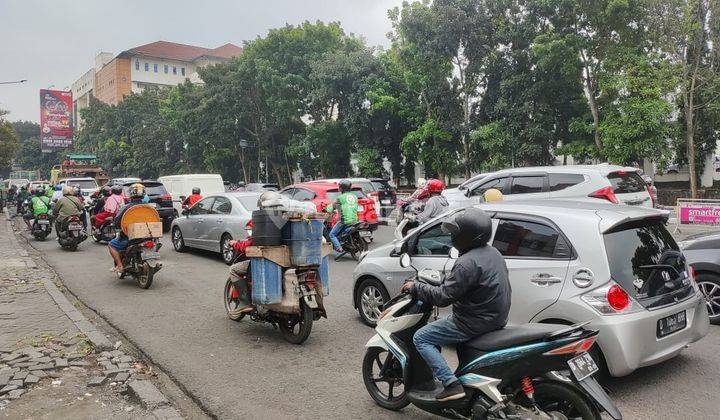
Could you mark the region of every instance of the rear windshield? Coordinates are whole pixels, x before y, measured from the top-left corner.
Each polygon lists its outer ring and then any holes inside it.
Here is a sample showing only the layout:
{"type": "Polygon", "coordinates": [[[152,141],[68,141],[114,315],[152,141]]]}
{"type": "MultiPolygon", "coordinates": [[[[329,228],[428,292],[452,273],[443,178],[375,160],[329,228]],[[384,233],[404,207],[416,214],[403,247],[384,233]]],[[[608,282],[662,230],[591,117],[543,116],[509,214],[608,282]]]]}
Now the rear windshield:
{"type": "Polygon", "coordinates": [[[67,184],[73,186],[78,186],[82,189],[94,189],[98,187],[96,182],[93,180],[71,180],[67,182],[67,184]]]}
{"type": "Polygon", "coordinates": [[[353,186],[354,185],[361,188],[363,192],[368,193],[373,192],[374,190],[373,184],[370,182],[366,182],[363,181],[359,182],[353,182],[353,186]]]}
{"type": "Polygon", "coordinates": [[[389,191],[392,189],[387,181],[371,181],[372,184],[377,191],[389,191]]]}
{"type": "Polygon", "coordinates": [[[646,306],[654,306],[673,301],[663,302],[660,298],[664,296],[673,296],[690,286],[684,259],[677,244],[662,222],[658,220],[635,222],[623,225],[618,229],[604,235],[604,241],[612,279],[616,281],[626,292],[637,299],[646,306]]]}
{"type": "MultiPolygon", "coordinates": [[[[144,183],[146,195],[150,196],[157,195],[162,195],[167,194],[167,191],[163,184],[159,183],[150,184],[148,183],[144,183]]],[[[125,195],[129,195],[130,186],[125,186],[125,195]]]]}
{"type": "MultiPolygon", "coordinates": [[[[338,190],[328,190],[326,194],[326,198],[333,201],[336,200],[339,195],[339,194],[338,190]]],[[[350,191],[355,194],[358,198],[365,198],[366,196],[361,189],[354,189],[350,191]]]]}
{"type": "Polygon", "coordinates": [[[637,193],[646,191],[646,185],[642,177],[635,172],[615,172],[608,175],[608,179],[611,183],[614,194],[637,193]]]}

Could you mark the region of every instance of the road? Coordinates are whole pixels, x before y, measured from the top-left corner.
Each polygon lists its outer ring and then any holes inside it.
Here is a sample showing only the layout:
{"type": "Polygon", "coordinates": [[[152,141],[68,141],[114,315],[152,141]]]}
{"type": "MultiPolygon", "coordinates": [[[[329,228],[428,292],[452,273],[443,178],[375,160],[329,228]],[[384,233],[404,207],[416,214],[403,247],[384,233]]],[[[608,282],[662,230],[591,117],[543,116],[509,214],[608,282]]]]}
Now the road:
{"type": "MultiPolygon", "coordinates": [[[[399,413],[392,413],[375,406],[365,390],[360,373],[360,365],[365,343],[374,332],[362,324],[351,304],[352,274],[355,263],[348,259],[331,265],[331,290],[326,302],[328,318],[316,322],[309,340],[302,346],[287,344],[271,326],[246,320],[236,323],[225,316],[222,300],[222,292],[228,269],[219,256],[204,252],[177,253],[173,250],[168,237],[163,238],[162,260],[164,265],[151,289],[142,291],[130,280],[119,280],[107,271],[112,263],[105,247],[88,240],[74,253],[61,250],[52,236],[46,242],[28,241],[59,274],[67,288],[140,347],[152,360],[177,381],[211,413],[220,418],[427,418],[423,412],[410,407],[399,413]]],[[[661,365],[642,369],[627,377],[612,380],[609,385],[611,395],[627,419],[717,418],[717,390],[720,386],[720,327],[712,327],[709,335],[676,358],[661,365]]],[[[392,228],[382,227],[376,234],[375,244],[392,240],[392,228]]]]}

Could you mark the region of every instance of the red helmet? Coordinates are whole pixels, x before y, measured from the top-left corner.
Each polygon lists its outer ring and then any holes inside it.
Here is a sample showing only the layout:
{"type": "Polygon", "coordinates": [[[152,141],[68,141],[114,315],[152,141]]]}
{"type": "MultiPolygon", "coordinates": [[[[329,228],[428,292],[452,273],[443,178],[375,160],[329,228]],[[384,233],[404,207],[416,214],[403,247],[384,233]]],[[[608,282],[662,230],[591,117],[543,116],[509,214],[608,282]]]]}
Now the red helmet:
{"type": "Polygon", "coordinates": [[[431,194],[436,193],[440,193],[444,190],[445,186],[443,182],[441,180],[435,179],[429,179],[426,186],[427,191],[431,194]]]}

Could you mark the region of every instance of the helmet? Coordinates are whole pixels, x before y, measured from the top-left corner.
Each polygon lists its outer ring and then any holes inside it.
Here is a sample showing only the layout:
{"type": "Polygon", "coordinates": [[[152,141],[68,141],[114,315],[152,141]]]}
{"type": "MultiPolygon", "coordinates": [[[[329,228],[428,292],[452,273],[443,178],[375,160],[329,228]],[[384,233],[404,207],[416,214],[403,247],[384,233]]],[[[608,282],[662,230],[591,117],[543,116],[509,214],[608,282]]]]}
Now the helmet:
{"type": "Polygon", "coordinates": [[[71,196],[75,194],[74,188],[68,185],[64,185],[63,187],[62,185],[62,192],[64,196],[71,196]]]}
{"type": "Polygon", "coordinates": [[[492,228],[492,222],[490,216],[485,211],[472,207],[443,222],[440,228],[445,232],[450,234],[453,246],[462,254],[472,249],[480,247],[486,246],[491,236],[492,228]]]}
{"type": "Polygon", "coordinates": [[[192,194],[200,194],[201,192],[200,188],[198,187],[193,187],[192,190],[192,194]]]}
{"type": "Polygon", "coordinates": [[[273,191],[265,191],[259,196],[258,201],[257,203],[259,208],[263,208],[264,207],[263,203],[270,202],[274,200],[277,200],[282,198],[281,194],[277,192],[273,191]]]}
{"type": "Polygon", "coordinates": [[[490,188],[483,194],[484,200],[487,203],[498,202],[503,200],[503,196],[502,192],[497,189],[493,188],[490,188]]]}
{"type": "Polygon", "coordinates": [[[110,187],[106,185],[107,186],[103,186],[101,190],[101,194],[106,197],[111,195],[111,191],[112,192],[110,187]]]}
{"type": "Polygon", "coordinates": [[[83,194],[82,193],[80,186],[76,185],[74,186],[73,187],[74,195],[78,197],[79,197],[83,194]]]}
{"type": "Polygon", "coordinates": [[[131,186],[129,190],[129,195],[131,199],[136,198],[143,198],[145,194],[145,188],[143,184],[137,183],[131,186]]]}
{"type": "Polygon", "coordinates": [[[443,182],[437,179],[431,179],[427,181],[427,185],[426,188],[430,194],[437,194],[441,193],[444,189],[445,186],[443,182]]]}
{"type": "Polygon", "coordinates": [[[417,188],[424,188],[427,183],[427,181],[425,178],[420,177],[417,181],[417,188]]]}
{"type": "Polygon", "coordinates": [[[45,195],[45,191],[41,188],[39,186],[36,190],[35,188],[34,195],[35,195],[39,197],[45,195]]]}
{"type": "Polygon", "coordinates": [[[351,190],[352,184],[348,179],[343,179],[338,182],[339,189],[341,193],[347,192],[351,190]]]}
{"type": "Polygon", "coordinates": [[[122,194],[123,189],[121,185],[116,184],[111,187],[111,193],[114,194],[118,194],[116,195],[122,194]]]}
{"type": "Polygon", "coordinates": [[[63,184],[56,184],[54,188],[55,191],[62,191],[63,189],[63,184]]]}

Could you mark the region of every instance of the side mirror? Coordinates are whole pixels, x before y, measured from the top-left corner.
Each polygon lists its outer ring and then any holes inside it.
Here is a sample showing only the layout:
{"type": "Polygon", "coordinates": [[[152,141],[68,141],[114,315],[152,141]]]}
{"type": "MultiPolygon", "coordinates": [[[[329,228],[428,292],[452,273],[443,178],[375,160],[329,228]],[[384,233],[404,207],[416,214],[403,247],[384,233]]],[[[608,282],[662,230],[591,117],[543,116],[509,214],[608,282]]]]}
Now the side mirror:
{"type": "Polygon", "coordinates": [[[410,267],[411,263],[411,258],[409,254],[405,253],[403,253],[400,257],[400,266],[404,268],[410,267]]]}
{"type": "Polygon", "coordinates": [[[189,209],[185,208],[187,209],[182,209],[181,214],[184,216],[186,216],[190,213],[189,209]]]}
{"type": "Polygon", "coordinates": [[[468,188],[464,188],[466,189],[462,190],[464,195],[467,197],[471,197],[472,191],[468,188]]]}
{"type": "Polygon", "coordinates": [[[179,198],[180,202],[184,202],[186,198],[186,196],[182,195],[180,195],[179,198]]]}
{"type": "Polygon", "coordinates": [[[459,251],[454,247],[453,246],[450,250],[448,255],[450,259],[457,259],[459,256],[459,251]]]}

